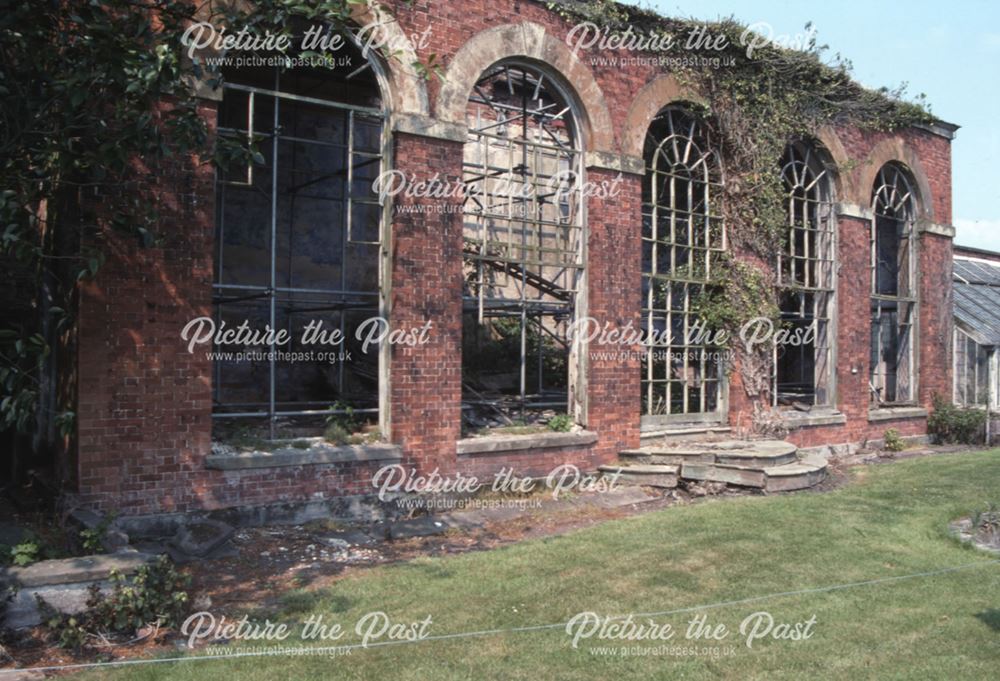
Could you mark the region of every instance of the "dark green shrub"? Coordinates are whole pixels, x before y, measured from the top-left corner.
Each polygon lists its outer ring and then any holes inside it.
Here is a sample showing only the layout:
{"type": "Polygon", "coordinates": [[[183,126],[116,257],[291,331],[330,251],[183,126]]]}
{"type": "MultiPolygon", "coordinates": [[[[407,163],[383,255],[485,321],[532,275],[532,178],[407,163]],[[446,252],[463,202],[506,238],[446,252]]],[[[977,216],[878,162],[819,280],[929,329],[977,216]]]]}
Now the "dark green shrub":
{"type": "Polygon", "coordinates": [[[933,398],[933,411],[928,420],[928,433],[935,436],[939,443],[976,444],[984,444],[985,437],[986,411],[974,408],[961,408],[935,394],[933,398]]]}
{"type": "Polygon", "coordinates": [[[185,589],[190,585],[190,577],[177,572],[171,561],[163,555],[154,563],[140,567],[131,580],[116,571],[111,573],[112,593],[104,597],[96,590],[87,604],[97,625],[118,633],[131,633],[149,623],[158,622],[161,626],[172,627],[179,625],[188,608],[189,599],[185,589]]]}
{"type": "Polygon", "coordinates": [[[905,450],[905,444],[898,430],[894,428],[890,428],[884,432],[884,447],[886,451],[893,452],[899,452],[905,450]]]}
{"type": "Polygon", "coordinates": [[[36,598],[42,618],[42,625],[49,634],[51,638],[59,647],[77,652],[83,649],[90,634],[83,623],[83,615],[69,615],[58,611],[47,602],[40,595],[36,594],[36,598]]]}
{"type": "Polygon", "coordinates": [[[132,636],[148,623],[171,629],[179,626],[190,606],[187,591],[191,578],[178,572],[167,557],[161,556],[156,562],[140,567],[131,579],[116,571],[111,571],[110,578],[112,585],[110,593],[102,593],[98,584],[91,585],[86,611],[72,616],[58,612],[37,595],[39,608],[43,615],[43,624],[61,647],[79,650],[91,635],[104,634],[123,634],[132,636]]]}

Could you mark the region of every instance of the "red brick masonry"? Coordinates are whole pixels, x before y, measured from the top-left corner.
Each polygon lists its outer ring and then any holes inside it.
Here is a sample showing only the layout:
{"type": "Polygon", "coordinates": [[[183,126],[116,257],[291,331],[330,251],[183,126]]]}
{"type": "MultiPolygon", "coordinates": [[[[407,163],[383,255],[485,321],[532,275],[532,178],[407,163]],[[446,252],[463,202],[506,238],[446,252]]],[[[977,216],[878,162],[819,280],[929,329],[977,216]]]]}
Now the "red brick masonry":
{"type": "MultiPolygon", "coordinates": [[[[203,353],[190,354],[178,334],[188,320],[211,313],[214,201],[213,168],[180,162],[162,171],[162,182],[147,193],[165,215],[159,229],[164,239],[154,248],[143,248],[108,234],[109,261],[97,279],[82,290],[79,334],[78,495],[85,505],[129,515],[315,500],[370,492],[375,463],[353,463],[230,471],[209,470],[204,466],[211,444],[211,365],[203,353]]],[[[404,462],[421,470],[488,475],[508,465],[523,473],[542,473],[565,461],[590,469],[613,460],[619,450],[640,445],[639,362],[591,361],[587,371],[587,428],[599,437],[594,445],[494,454],[458,455],[455,447],[461,431],[461,360],[462,228],[460,212],[439,211],[394,213],[391,250],[391,324],[402,329],[433,320],[434,330],[428,346],[392,348],[389,391],[390,439],[403,449],[404,462]]],[[[906,435],[925,433],[926,418],[869,421],[869,220],[845,208],[839,221],[837,348],[837,405],[847,424],[800,428],[788,438],[801,445],[849,443],[881,437],[889,426],[906,435]]],[[[916,175],[921,193],[922,222],[951,225],[950,142],[947,135],[921,128],[882,135],[842,129],[818,135],[843,169],[837,183],[838,203],[868,207],[874,173],[886,161],[901,161],[916,175]]],[[[620,197],[588,200],[588,315],[620,325],[640,323],[640,175],[625,173],[620,197]]],[[[417,1],[392,8],[405,35],[431,28],[433,40],[418,56],[425,61],[433,51],[446,66],[465,43],[481,32],[502,25],[536,24],[560,42],[572,26],[538,3],[515,0],[417,1]]],[[[919,238],[919,403],[928,406],[934,392],[949,394],[951,387],[951,238],[924,232],[919,238]]],[[[590,61],[601,55],[583,52],[578,66],[592,75],[600,90],[580,99],[604,98],[612,129],[588,129],[584,143],[605,136],[619,155],[626,154],[627,116],[641,89],[663,73],[652,67],[619,68],[590,61]]],[[[457,180],[461,176],[462,143],[398,130],[393,135],[394,167],[414,176],[457,180]]],[[[748,410],[737,382],[731,387],[729,423],[736,425],[748,410]]],[[[605,163],[589,162],[588,179],[599,182],[619,174],[605,163]]],[[[441,83],[428,81],[429,117],[439,117],[441,83]]],[[[205,99],[202,113],[214,125],[217,104],[205,99]]],[[[585,86],[564,74],[570,92],[585,86]]],[[[501,54],[528,59],[545,68],[536,55],[501,54]]]]}

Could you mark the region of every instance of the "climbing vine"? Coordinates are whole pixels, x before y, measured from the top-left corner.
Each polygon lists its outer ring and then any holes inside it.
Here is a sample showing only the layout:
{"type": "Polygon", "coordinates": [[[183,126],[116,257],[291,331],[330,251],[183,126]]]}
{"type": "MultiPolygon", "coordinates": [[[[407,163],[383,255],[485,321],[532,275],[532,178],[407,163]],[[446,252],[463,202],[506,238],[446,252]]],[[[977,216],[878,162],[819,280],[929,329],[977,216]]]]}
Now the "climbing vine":
{"type": "MultiPolygon", "coordinates": [[[[862,130],[890,131],[933,120],[923,94],[913,102],[905,100],[905,85],[895,89],[866,89],[852,79],[850,62],[837,55],[827,59],[827,46],[819,45],[808,24],[802,49],[788,49],[764,42],[734,17],[708,22],[663,17],[644,9],[621,5],[608,0],[546,2],[547,6],[575,25],[585,21],[608,33],[629,32],[638,37],[634,42],[660,46],[655,56],[689,58],[663,61],[676,80],[701,95],[708,109],[704,122],[721,157],[726,177],[721,210],[727,226],[731,251],[741,254],[743,260],[728,259],[717,271],[715,287],[700,304],[701,316],[710,324],[729,331],[732,338],[747,320],[766,316],[778,324],[780,291],[774,275],[775,255],[786,247],[786,196],[778,165],[788,142],[811,138],[826,125],[849,125],[862,130]],[[668,48],[664,36],[674,37],[668,48]],[[692,33],[702,40],[691,43],[692,33]]],[[[750,350],[733,344],[747,396],[765,401],[770,388],[762,377],[771,375],[769,348],[750,350]]]]}

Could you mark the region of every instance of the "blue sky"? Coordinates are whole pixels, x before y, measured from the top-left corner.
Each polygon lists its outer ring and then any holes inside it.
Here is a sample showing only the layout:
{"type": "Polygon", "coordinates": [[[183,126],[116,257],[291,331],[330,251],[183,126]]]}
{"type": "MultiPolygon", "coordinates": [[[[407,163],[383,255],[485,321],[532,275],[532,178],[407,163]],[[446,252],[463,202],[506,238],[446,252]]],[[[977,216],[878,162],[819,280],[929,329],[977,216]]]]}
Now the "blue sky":
{"type": "Polygon", "coordinates": [[[745,23],[768,22],[776,35],[801,34],[807,21],[812,21],[818,33],[818,41],[853,62],[855,77],[866,86],[895,86],[907,81],[909,94],[926,93],[935,116],[962,126],[953,143],[953,220],[958,230],[955,243],[1000,251],[1000,54],[1000,3],[995,0],[956,0],[952,3],[924,0],[893,2],[885,0],[842,0],[831,2],[773,0],[699,0],[690,3],[677,0],[643,0],[630,3],[652,8],[663,14],[708,20],[733,15],[745,23]]]}

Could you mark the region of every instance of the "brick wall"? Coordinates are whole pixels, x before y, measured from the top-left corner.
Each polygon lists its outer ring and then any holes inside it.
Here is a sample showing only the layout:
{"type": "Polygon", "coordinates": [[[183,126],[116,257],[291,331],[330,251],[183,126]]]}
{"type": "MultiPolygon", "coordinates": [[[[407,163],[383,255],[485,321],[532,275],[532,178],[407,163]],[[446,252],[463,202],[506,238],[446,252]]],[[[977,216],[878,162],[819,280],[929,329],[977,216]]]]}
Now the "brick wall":
{"type": "MultiPolygon", "coordinates": [[[[429,320],[434,324],[429,343],[418,347],[393,346],[391,369],[391,427],[393,440],[403,446],[410,463],[430,471],[436,467],[443,473],[454,469],[457,440],[461,433],[462,267],[462,228],[460,199],[447,206],[448,210],[438,210],[439,199],[416,199],[399,196],[393,223],[391,321],[397,328],[420,326],[429,320]],[[426,212],[399,212],[400,207],[413,203],[426,212]]],[[[461,182],[462,145],[406,135],[397,137],[394,162],[397,168],[418,181],[428,181],[437,174],[441,182],[461,182]]]]}
{"type": "MultiPolygon", "coordinates": [[[[178,334],[187,320],[211,312],[214,201],[212,168],[188,163],[165,169],[147,195],[163,207],[162,244],[147,250],[108,234],[109,262],[96,282],[82,289],[79,337],[79,494],[84,504],[128,514],[205,509],[301,500],[366,492],[375,464],[308,466],[225,473],[204,469],[211,438],[211,368],[204,356],[188,354],[178,334]]],[[[396,329],[434,322],[429,345],[392,348],[388,398],[392,440],[402,447],[406,463],[421,470],[489,475],[508,465],[522,473],[542,474],[558,463],[572,462],[586,469],[612,460],[620,449],[639,445],[639,361],[632,355],[620,361],[598,360],[589,353],[623,348],[588,347],[586,427],[599,435],[594,446],[486,455],[456,456],[461,429],[461,219],[458,199],[447,210],[436,200],[422,212],[394,212],[389,257],[391,322],[396,329]]],[[[868,222],[845,214],[839,221],[837,405],[847,418],[846,425],[801,429],[789,437],[801,445],[852,442],[879,437],[892,425],[906,435],[924,432],[925,419],[868,422],[869,303],[868,222]]],[[[587,315],[617,326],[640,325],[640,177],[625,173],[617,197],[588,199],[587,315]]],[[[389,3],[407,36],[431,26],[432,38],[421,59],[434,52],[444,64],[475,34],[499,25],[534,21],[562,42],[570,26],[539,3],[516,0],[389,3]]],[[[937,224],[951,224],[950,145],[943,137],[921,130],[874,134],[841,128],[833,133],[852,165],[841,180],[846,193],[837,200],[868,206],[871,187],[859,186],[888,149],[905,148],[927,181],[927,217],[937,224]]],[[[934,391],[947,394],[951,382],[950,239],[926,233],[920,237],[919,399],[925,405],[934,391]]],[[[661,73],[650,65],[620,69],[590,61],[602,55],[583,53],[580,59],[595,79],[612,121],[614,142],[623,154],[624,124],[639,91],[661,73]]],[[[462,143],[396,132],[393,153],[395,167],[410,176],[455,181],[461,176],[462,143]]],[[[737,374],[731,384],[730,423],[748,415],[737,374]]],[[[587,178],[595,182],[614,180],[618,172],[593,163],[587,178]]],[[[434,78],[427,83],[431,116],[437,113],[441,84],[434,78]]],[[[205,101],[203,115],[214,124],[215,104],[205,101]]],[[[397,196],[401,204],[428,201],[397,196]]]]}

